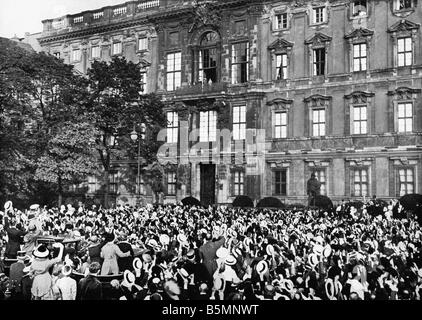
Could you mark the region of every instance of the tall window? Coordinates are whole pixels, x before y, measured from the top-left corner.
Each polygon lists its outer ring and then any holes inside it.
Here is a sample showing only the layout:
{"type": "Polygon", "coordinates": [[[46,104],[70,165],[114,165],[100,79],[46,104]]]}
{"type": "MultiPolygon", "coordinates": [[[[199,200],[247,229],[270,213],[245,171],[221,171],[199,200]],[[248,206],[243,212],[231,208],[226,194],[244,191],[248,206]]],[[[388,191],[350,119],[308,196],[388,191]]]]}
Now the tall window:
{"type": "Polygon", "coordinates": [[[146,92],[147,88],[147,70],[145,69],[141,69],[141,80],[140,93],[142,94],[146,92]]]}
{"type": "Polygon", "coordinates": [[[72,50],[72,60],[73,62],[77,62],[81,60],[81,50],[79,49],[76,49],[72,50]]]}
{"type": "Polygon", "coordinates": [[[203,142],[216,141],[216,129],[217,113],[215,110],[211,111],[200,112],[200,142],[203,142]]]}
{"type": "Polygon", "coordinates": [[[88,176],[88,193],[94,193],[98,191],[98,181],[96,177],[94,176],[88,176]]]}
{"type": "Polygon", "coordinates": [[[397,39],[397,59],[398,67],[406,66],[410,66],[412,63],[412,42],[411,37],[404,37],[406,38],[401,38],[397,39]]]}
{"type": "Polygon", "coordinates": [[[244,195],[244,172],[240,171],[235,171],[234,174],[234,196],[244,195]]]}
{"type": "Polygon", "coordinates": [[[275,79],[279,80],[286,79],[287,77],[287,54],[283,53],[284,54],[277,54],[276,57],[276,70],[277,78],[275,79]]]}
{"type": "Polygon", "coordinates": [[[199,81],[203,83],[213,83],[218,82],[217,75],[217,61],[218,57],[217,44],[219,40],[219,35],[215,32],[208,32],[203,37],[200,44],[201,48],[199,51],[199,81]]]}
{"type": "Polygon", "coordinates": [[[239,43],[232,45],[232,83],[234,84],[247,82],[249,77],[249,42],[242,42],[244,43],[239,43]]]}
{"type": "Polygon", "coordinates": [[[92,47],[91,48],[91,58],[93,59],[100,58],[100,47],[98,46],[94,46],[92,47]]]}
{"type": "Polygon", "coordinates": [[[326,195],[327,193],[327,187],[326,170],[324,169],[319,169],[315,171],[315,175],[321,185],[320,191],[321,195],[326,195]]]}
{"type": "Polygon", "coordinates": [[[366,134],[367,132],[367,107],[365,106],[354,106],[353,109],[353,134],[366,134]]]}
{"type": "Polygon", "coordinates": [[[286,138],[287,136],[287,112],[283,111],[285,112],[276,112],[275,115],[275,138],[286,138]]]}
{"type": "Polygon", "coordinates": [[[280,195],[284,196],[287,195],[287,170],[276,170],[278,171],[274,171],[274,194],[276,195],[280,195]]]}
{"type": "Polygon", "coordinates": [[[353,196],[363,197],[368,195],[368,170],[366,169],[355,169],[353,173],[353,196]]]}
{"type": "Polygon", "coordinates": [[[167,191],[168,195],[176,195],[176,172],[167,172],[167,191]]]}
{"type": "Polygon", "coordinates": [[[177,143],[178,141],[178,113],[176,112],[167,112],[167,142],[170,143],[177,143]]]}
{"type": "Polygon", "coordinates": [[[275,17],[275,29],[277,30],[282,29],[286,29],[288,26],[288,14],[286,13],[282,13],[280,14],[276,14],[275,17]]]}
{"type": "Polygon", "coordinates": [[[325,136],[326,132],[326,124],[325,109],[313,109],[312,112],[312,136],[316,137],[321,136],[325,136]]]}
{"type": "Polygon", "coordinates": [[[234,107],[233,108],[233,139],[236,140],[244,140],[246,137],[246,106],[236,106],[234,107]]]}
{"type": "Polygon", "coordinates": [[[399,169],[399,184],[400,196],[401,196],[414,193],[414,170],[409,168],[410,169],[399,169]]]}
{"type": "Polygon", "coordinates": [[[318,8],[313,8],[313,23],[316,24],[325,22],[325,7],[316,7],[318,8]]]}
{"type": "Polygon", "coordinates": [[[367,15],[367,0],[357,0],[353,1],[353,16],[363,16],[367,15]]]}
{"type": "Polygon", "coordinates": [[[366,71],[367,67],[367,47],[366,43],[362,43],[358,44],[354,44],[353,47],[353,71],[366,71]]]}
{"type": "Polygon", "coordinates": [[[117,43],[113,43],[112,48],[112,55],[114,55],[121,54],[122,52],[122,43],[120,42],[115,42],[117,43]]]}
{"type": "Polygon", "coordinates": [[[173,91],[177,89],[177,88],[181,86],[181,52],[175,52],[177,53],[173,53],[167,54],[167,91],[173,91]]]}
{"type": "Polygon", "coordinates": [[[413,107],[412,103],[399,103],[398,106],[398,132],[412,132],[413,130],[413,107]]]}
{"type": "Polygon", "coordinates": [[[113,193],[117,193],[118,191],[118,172],[110,172],[109,177],[109,184],[110,192],[113,193]]]}
{"type": "Polygon", "coordinates": [[[326,49],[324,48],[320,48],[316,49],[313,49],[313,75],[316,76],[324,75],[325,73],[325,66],[326,60],[325,62],[326,54],[326,49]]]}
{"type": "Polygon", "coordinates": [[[396,2],[396,10],[398,10],[411,9],[413,6],[412,1],[414,0],[395,0],[396,2]]]}
{"type": "Polygon", "coordinates": [[[148,38],[139,38],[138,45],[138,49],[139,51],[143,51],[148,50],[148,38]]]}

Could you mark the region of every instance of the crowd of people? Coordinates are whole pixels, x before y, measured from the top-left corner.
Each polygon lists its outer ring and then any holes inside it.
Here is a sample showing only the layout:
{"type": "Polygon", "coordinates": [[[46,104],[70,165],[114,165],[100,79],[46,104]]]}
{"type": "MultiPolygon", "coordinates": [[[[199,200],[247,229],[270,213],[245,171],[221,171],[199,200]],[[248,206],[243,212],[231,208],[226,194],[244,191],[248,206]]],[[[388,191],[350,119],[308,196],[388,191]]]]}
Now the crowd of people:
{"type": "Polygon", "coordinates": [[[342,202],[330,210],[304,208],[272,209],[235,208],[222,206],[204,208],[167,205],[138,207],[122,206],[112,209],[74,207],[70,205],[49,209],[34,205],[24,212],[14,209],[11,202],[5,203],[5,211],[1,212],[0,229],[2,253],[6,261],[13,261],[7,276],[5,262],[0,262],[0,299],[25,300],[420,300],[422,292],[422,229],[412,215],[400,219],[393,216],[394,201],[374,211],[375,202],[368,201],[359,209],[342,202]]]}

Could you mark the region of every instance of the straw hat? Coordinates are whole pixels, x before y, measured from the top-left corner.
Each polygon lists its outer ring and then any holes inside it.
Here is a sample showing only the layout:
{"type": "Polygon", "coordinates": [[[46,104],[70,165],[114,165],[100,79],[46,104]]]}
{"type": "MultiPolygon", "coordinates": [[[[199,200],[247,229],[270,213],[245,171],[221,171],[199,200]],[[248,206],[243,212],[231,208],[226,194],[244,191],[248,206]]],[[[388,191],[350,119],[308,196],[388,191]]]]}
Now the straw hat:
{"type": "Polygon", "coordinates": [[[49,256],[50,252],[47,247],[43,244],[39,244],[35,250],[34,249],[33,255],[34,257],[39,258],[47,258],[49,256]]]}
{"type": "Polygon", "coordinates": [[[270,244],[266,246],[266,253],[271,256],[275,253],[275,249],[274,249],[273,245],[270,244]]]}
{"type": "Polygon", "coordinates": [[[134,259],[132,264],[134,269],[137,270],[141,270],[143,265],[143,264],[140,258],[138,257],[134,259]]]}
{"type": "Polygon", "coordinates": [[[256,266],[256,269],[259,275],[263,275],[269,271],[269,267],[267,262],[268,261],[262,260],[258,262],[256,266]]]}
{"type": "Polygon", "coordinates": [[[136,277],[135,276],[131,271],[127,270],[124,271],[122,286],[129,287],[130,287],[135,284],[136,277]]]}
{"type": "Polygon", "coordinates": [[[170,243],[170,239],[168,235],[166,234],[162,234],[161,236],[160,234],[159,240],[162,245],[168,245],[170,243]]]}
{"type": "Polygon", "coordinates": [[[225,259],[225,264],[231,266],[235,265],[237,261],[235,257],[231,255],[228,255],[225,259]]]}
{"type": "Polygon", "coordinates": [[[315,245],[314,245],[313,249],[313,253],[315,253],[317,255],[321,255],[323,253],[324,247],[322,245],[318,244],[317,244],[315,245]]]}
{"type": "Polygon", "coordinates": [[[314,253],[310,254],[308,258],[308,262],[313,266],[315,267],[319,262],[319,260],[318,256],[314,253]]]}
{"type": "Polygon", "coordinates": [[[65,276],[69,276],[72,272],[72,267],[69,265],[63,265],[63,266],[61,270],[62,274],[65,276]]]}
{"type": "Polygon", "coordinates": [[[12,209],[13,205],[12,200],[11,202],[10,200],[6,202],[4,206],[5,212],[7,212],[12,209]]]}
{"type": "Polygon", "coordinates": [[[332,249],[330,245],[328,243],[324,248],[322,252],[322,255],[327,258],[332,254],[332,249]]]}
{"type": "Polygon", "coordinates": [[[219,258],[224,259],[228,256],[229,256],[230,253],[228,249],[223,247],[220,247],[216,252],[216,256],[219,258]]]}

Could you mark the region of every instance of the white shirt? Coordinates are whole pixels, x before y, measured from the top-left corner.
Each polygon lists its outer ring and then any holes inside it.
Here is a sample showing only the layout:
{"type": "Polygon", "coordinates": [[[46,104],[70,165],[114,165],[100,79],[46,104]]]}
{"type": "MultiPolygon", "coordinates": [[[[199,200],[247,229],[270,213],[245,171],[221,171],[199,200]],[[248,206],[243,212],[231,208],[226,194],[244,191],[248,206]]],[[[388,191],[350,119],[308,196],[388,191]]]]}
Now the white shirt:
{"type": "Polygon", "coordinates": [[[76,300],[77,284],[75,280],[69,277],[65,277],[58,280],[57,279],[56,285],[58,289],[60,289],[62,300],[76,300]]]}

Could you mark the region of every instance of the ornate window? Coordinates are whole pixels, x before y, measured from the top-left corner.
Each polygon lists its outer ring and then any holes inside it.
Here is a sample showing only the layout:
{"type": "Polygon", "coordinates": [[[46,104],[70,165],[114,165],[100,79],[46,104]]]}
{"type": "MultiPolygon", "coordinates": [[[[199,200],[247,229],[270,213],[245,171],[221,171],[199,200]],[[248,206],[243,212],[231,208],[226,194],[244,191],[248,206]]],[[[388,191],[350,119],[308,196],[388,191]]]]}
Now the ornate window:
{"type": "Polygon", "coordinates": [[[286,12],[282,12],[284,13],[276,13],[274,17],[274,30],[280,30],[287,29],[288,27],[288,13],[286,12]]]}
{"type": "Polygon", "coordinates": [[[368,196],[368,170],[364,168],[356,168],[352,170],[352,196],[360,197],[367,196],[368,196]]]}
{"type": "Polygon", "coordinates": [[[72,62],[79,62],[81,59],[81,50],[79,49],[73,49],[72,52],[72,62]]]}
{"type": "Polygon", "coordinates": [[[220,51],[218,47],[220,40],[219,35],[215,32],[207,32],[202,38],[200,43],[199,56],[199,79],[198,79],[200,83],[214,83],[219,82],[218,73],[218,68],[217,68],[220,58],[220,51]]]}
{"type": "Polygon", "coordinates": [[[273,80],[284,80],[289,77],[290,61],[293,44],[283,39],[278,39],[271,44],[268,48],[272,57],[272,68],[271,72],[273,80]]]}
{"type": "Polygon", "coordinates": [[[418,193],[417,187],[418,185],[418,177],[421,175],[418,172],[418,157],[391,157],[390,160],[392,165],[391,170],[394,170],[394,181],[389,181],[393,183],[390,188],[395,189],[394,196],[400,197],[406,194],[418,193]]]}
{"type": "Polygon", "coordinates": [[[326,168],[316,168],[314,172],[317,179],[320,183],[321,186],[320,190],[320,194],[322,195],[326,195],[327,193],[327,172],[326,168]]]}
{"type": "Polygon", "coordinates": [[[305,160],[306,165],[305,168],[305,174],[308,178],[312,172],[313,173],[314,173],[321,185],[320,192],[323,195],[328,195],[330,182],[329,180],[330,176],[329,171],[330,173],[330,164],[331,164],[330,160],[326,159],[316,159],[314,160],[305,160]]]}
{"type": "Polygon", "coordinates": [[[417,46],[419,25],[410,21],[405,20],[401,20],[389,28],[388,31],[393,39],[393,67],[403,67],[410,66],[414,64],[416,54],[415,49],[417,46]]]}
{"type": "Polygon", "coordinates": [[[274,195],[286,196],[287,194],[287,170],[285,169],[278,169],[273,171],[274,187],[274,195]]]}
{"type": "Polygon", "coordinates": [[[180,87],[181,87],[181,52],[174,52],[176,53],[171,53],[167,54],[167,91],[173,91],[180,87]]]}
{"type": "Polygon", "coordinates": [[[271,107],[272,127],[273,128],[272,137],[275,139],[279,139],[286,138],[290,135],[289,132],[289,110],[294,100],[287,100],[282,98],[278,98],[268,102],[267,101],[267,105],[271,107]]]}
{"type": "Polygon", "coordinates": [[[328,74],[327,62],[328,54],[328,49],[332,38],[328,36],[318,32],[304,43],[308,46],[310,61],[309,59],[310,65],[310,69],[309,73],[313,76],[320,76],[328,74]]]}
{"type": "Polygon", "coordinates": [[[312,8],[312,24],[321,24],[327,21],[327,11],[325,6],[320,6],[322,7],[316,7],[312,8]]]}
{"type": "Polygon", "coordinates": [[[345,36],[345,39],[348,40],[349,48],[350,72],[354,72],[365,71],[369,70],[369,60],[370,62],[369,53],[370,42],[374,32],[370,30],[361,28],[353,31],[345,36]]]}
{"type": "Polygon", "coordinates": [[[355,91],[350,94],[345,96],[347,107],[346,105],[345,120],[345,134],[350,134],[354,135],[367,134],[371,132],[370,124],[373,119],[369,111],[371,111],[372,99],[376,94],[369,92],[355,91]]]}
{"type": "Polygon", "coordinates": [[[307,105],[306,111],[305,115],[309,118],[308,125],[308,130],[309,136],[314,137],[318,137],[325,136],[330,133],[331,127],[331,120],[330,116],[331,112],[331,105],[332,97],[319,95],[314,95],[309,97],[304,100],[307,105]]]}
{"type": "Polygon", "coordinates": [[[232,59],[231,63],[232,79],[232,84],[244,83],[249,81],[249,42],[239,42],[241,43],[236,43],[232,45],[232,59]]]}
{"type": "Polygon", "coordinates": [[[395,11],[408,10],[413,8],[414,6],[413,0],[394,0],[394,9],[395,11]]]}
{"type": "Polygon", "coordinates": [[[147,51],[148,49],[149,44],[148,39],[147,37],[141,37],[143,38],[139,38],[138,43],[138,51],[147,51]]]}
{"type": "Polygon", "coordinates": [[[389,91],[388,94],[391,98],[391,101],[389,105],[389,114],[391,115],[389,119],[389,123],[390,131],[401,133],[411,133],[418,129],[414,126],[418,123],[418,113],[416,110],[416,102],[422,90],[420,89],[407,88],[405,87],[401,87],[393,91],[389,91]]]}

